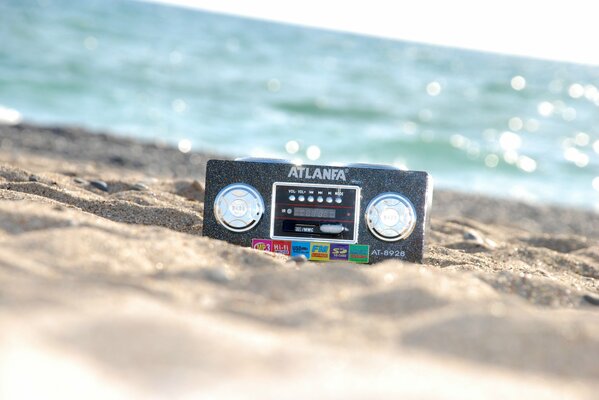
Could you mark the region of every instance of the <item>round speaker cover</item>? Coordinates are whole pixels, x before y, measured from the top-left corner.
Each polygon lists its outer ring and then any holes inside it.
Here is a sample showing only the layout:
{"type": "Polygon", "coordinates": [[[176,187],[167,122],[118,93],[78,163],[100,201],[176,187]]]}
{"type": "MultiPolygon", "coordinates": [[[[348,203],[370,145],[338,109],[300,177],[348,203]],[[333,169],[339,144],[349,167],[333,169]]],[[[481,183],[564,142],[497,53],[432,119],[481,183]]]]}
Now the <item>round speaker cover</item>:
{"type": "Polygon", "coordinates": [[[244,232],[254,227],[260,221],[265,209],[264,202],[261,196],[257,190],[249,185],[241,183],[236,183],[227,186],[221,190],[215,198],[214,207],[214,213],[218,222],[227,229],[234,232],[244,232]]]}
{"type": "Polygon", "coordinates": [[[366,210],[365,217],[367,225],[371,233],[376,237],[384,241],[396,241],[407,238],[412,232],[416,224],[417,215],[414,208],[410,201],[402,195],[397,193],[383,193],[371,200],[366,210]]]}

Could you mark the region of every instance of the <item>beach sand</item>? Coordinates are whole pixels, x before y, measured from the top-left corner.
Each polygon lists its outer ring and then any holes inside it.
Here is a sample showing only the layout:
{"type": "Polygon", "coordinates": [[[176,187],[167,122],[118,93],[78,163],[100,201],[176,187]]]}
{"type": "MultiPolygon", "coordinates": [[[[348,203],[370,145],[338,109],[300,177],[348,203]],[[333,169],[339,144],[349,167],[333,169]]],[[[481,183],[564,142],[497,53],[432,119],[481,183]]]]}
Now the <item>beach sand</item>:
{"type": "Polygon", "coordinates": [[[0,127],[0,398],[125,398],[396,399],[596,398],[599,388],[599,215],[590,212],[528,204],[436,190],[424,264],[420,265],[390,261],[371,266],[340,263],[289,262],[286,257],[264,253],[202,237],[203,184],[206,153],[182,153],[171,147],[87,132],[76,128],[46,128],[21,125],[0,127]]]}

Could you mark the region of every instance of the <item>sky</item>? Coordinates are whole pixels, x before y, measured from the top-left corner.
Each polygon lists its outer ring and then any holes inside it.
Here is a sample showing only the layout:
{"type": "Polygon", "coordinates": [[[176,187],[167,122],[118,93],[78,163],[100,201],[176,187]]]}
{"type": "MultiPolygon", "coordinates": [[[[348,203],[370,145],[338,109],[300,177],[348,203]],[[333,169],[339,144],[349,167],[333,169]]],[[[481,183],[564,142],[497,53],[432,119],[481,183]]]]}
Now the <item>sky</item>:
{"type": "Polygon", "coordinates": [[[547,1],[515,0],[490,1],[456,0],[448,1],[430,0],[393,1],[389,0],[348,1],[330,0],[279,1],[267,0],[147,0],[209,11],[294,24],[417,42],[506,54],[587,64],[599,66],[599,53],[596,39],[599,35],[599,18],[595,12],[595,1],[589,0],[547,1]]]}

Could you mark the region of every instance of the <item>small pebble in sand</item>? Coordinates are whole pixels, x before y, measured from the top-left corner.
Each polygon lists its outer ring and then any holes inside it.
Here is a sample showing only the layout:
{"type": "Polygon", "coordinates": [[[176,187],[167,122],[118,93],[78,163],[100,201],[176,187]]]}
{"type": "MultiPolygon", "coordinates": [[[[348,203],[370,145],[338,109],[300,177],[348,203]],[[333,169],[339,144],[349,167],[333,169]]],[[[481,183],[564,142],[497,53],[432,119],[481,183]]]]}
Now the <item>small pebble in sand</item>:
{"type": "Polygon", "coordinates": [[[38,182],[40,181],[40,177],[36,175],[30,175],[29,177],[29,181],[34,182],[38,182]]]}
{"type": "Polygon", "coordinates": [[[136,182],[132,187],[133,190],[142,191],[146,191],[149,189],[148,186],[141,182],[136,182]]]}
{"type": "Polygon", "coordinates": [[[304,255],[295,255],[297,256],[292,256],[286,261],[288,262],[303,263],[308,261],[306,256],[304,255]]]}
{"type": "Polygon", "coordinates": [[[90,181],[90,185],[91,185],[96,188],[103,191],[108,192],[108,186],[106,182],[99,180],[92,180],[94,181],[90,181]]]}
{"type": "Polygon", "coordinates": [[[599,298],[589,295],[583,295],[583,300],[590,304],[595,306],[599,306],[599,298]]]}
{"type": "Polygon", "coordinates": [[[497,243],[490,239],[486,238],[479,232],[475,230],[470,229],[465,232],[463,236],[465,240],[473,242],[488,250],[492,250],[497,247],[497,243]]]}
{"type": "Polygon", "coordinates": [[[84,179],[77,177],[76,176],[73,180],[75,183],[80,184],[87,184],[88,182],[84,179]]]}
{"type": "Polygon", "coordinates": [[[483,240],[482,236],[477,232],[473,230],[469,230],[464,233],[464,239],[478,242],[482,242],[483,240]]]}
{"type": "Polygon", "coordinates": [[[230,281],[234,278],[234,273],[228,269],[220,268],[212,268],[210,269],[206,269],[203,274],[206,279],[216,283],[226,283],[230,281]]]}

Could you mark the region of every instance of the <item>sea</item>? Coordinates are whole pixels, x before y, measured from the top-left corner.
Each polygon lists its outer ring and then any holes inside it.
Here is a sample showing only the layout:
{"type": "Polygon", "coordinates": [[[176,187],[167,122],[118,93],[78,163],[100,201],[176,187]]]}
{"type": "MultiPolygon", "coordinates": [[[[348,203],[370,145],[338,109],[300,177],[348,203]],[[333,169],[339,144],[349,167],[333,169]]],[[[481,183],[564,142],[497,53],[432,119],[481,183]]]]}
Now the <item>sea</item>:
{"type": "Polygon", "coordinates": [[[130,0],[0,0],[0,121],[79,126],[145,140],[169,142],[183,152],[208,151],[228,157],[254,156],[284,158],[299,163],[384,163],[403,168],[430,171],[437,187],[533,202],[599,210],[599,67],[439,47],[275,23],[130,0]]]}

